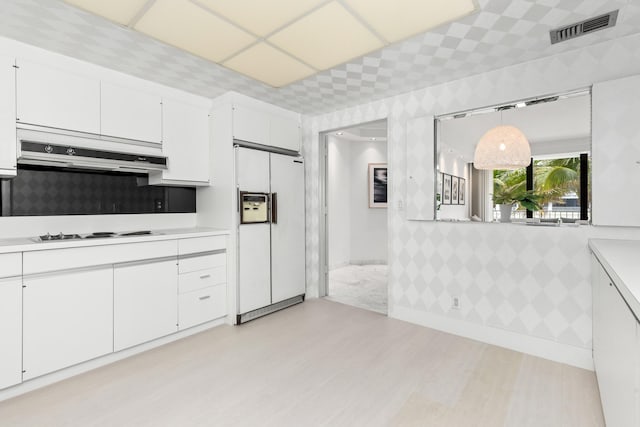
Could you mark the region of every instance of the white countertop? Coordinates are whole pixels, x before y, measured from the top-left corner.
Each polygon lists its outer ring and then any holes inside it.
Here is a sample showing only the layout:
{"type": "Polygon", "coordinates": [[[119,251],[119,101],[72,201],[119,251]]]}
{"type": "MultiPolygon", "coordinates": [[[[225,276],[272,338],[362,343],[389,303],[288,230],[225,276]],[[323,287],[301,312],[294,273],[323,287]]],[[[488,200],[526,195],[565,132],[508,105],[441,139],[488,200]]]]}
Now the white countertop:
{"type": "Polygon", "coordinates": [[[37,236],[32,237],[5,239],[0,239],[0,253],[23,252],[56,249],[95,246],[119,244],[144,242],[174,239],[200,237],[220,235],[225,235],[229,234],[229,230],[225,229],[209,228],[196,227],[198,228],[168,229],[149,230],[153,233],[149,235],[127,236],[117,236],[105,238],[47,241],[45,242],[37,241],[37,236]]]}
{"type": "Polygon", "coordinates": [[[588,242],[590,248],[618,289],[637,318],[640,318],[640,240],[620,240],[598,239],[592,239],[588,242]]]}

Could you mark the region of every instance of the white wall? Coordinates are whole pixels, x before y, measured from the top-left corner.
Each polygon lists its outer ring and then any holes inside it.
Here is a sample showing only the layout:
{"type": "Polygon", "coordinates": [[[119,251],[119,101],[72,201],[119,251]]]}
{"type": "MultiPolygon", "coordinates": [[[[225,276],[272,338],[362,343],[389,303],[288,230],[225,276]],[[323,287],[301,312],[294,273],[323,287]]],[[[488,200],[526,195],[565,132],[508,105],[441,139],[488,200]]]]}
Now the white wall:
{"type": "Polygon", "coordinates": [[[387,208],[369,208],[368,177],[368,163],[387,163],[387,143],[378,141],[351,141],[351,159],[350,163],[351,183],[351,245],[350,256],[352,264],[387,264],[387,208]]]}
{"type": "Polygon", "coordinates": [[[350,264],[351,258],[351,173],[350,169],[351,157],[351,144],[347,141],[328,136],[328,160],[327,183],[328,211],[329,270],[350,264]]]}
{"type": "Polygon", "coordinates": [[[443,114],[587,87],[594,83],[640,73],[640,34],[618,39],[532,61],[334,112],[304,119],[304,153],[307,160],[308,296],[318,295],[319,271],[319,226],[320,180],[319,132],[387,118],[390,184],[389,237],[389,316],[448,331],[574,365],[592,368],[591,301],[590,266],[587,242],[590,237],[621,238],[640,238],[640,228],[569,227],[553,228],[477,223],[451,223],[407,220],[404,209],[406,193],[406,122],[411,118],[443,114]],[[461,298],[462,306],[460,310],[450,308],[453,295],[461,298]]]}
{"type": "Polygon", "coordinates": [[[328,164],[327,177],[329,257],[329,270],[349,264],[385,264],[387,260],[387,208],[368,208],[368,163],[387,163],[387,143],[382,141],[356,141],[341,139],[334,136],[328,136],[328,164]]]}

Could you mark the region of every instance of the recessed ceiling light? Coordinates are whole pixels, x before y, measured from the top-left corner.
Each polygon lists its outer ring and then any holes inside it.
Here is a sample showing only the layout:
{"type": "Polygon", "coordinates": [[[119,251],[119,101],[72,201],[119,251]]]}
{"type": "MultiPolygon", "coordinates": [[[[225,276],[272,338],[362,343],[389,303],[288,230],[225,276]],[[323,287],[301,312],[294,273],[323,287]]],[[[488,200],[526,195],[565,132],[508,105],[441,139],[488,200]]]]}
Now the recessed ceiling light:
{"type": "Polygon", "coordinates": [[[374,141],[377,139],[374,137],[369,138],[373,141],[374,141]]]}
{"type": "Polygon", "coordinates": [[[135,25],[135,29],[150,36],[187,51],[215,62],[221,61],[248,46],[257,39],[253,36],[187,0],[156,0],[150,8],[135,25]]]}
{"type": "Polygon", "coordinates": [[[136,30],[158,40],[232,69],[276,87],[284,86],[319,71],[329,69],[411,36],[463,17],[475,11],[478,0],[284,0],[93,0],[64,0],[70,4],[136,30]],[[253,51],[262,53],[263,62],[256,62],[247,67],[247,51],[263,42],[288,57],[284,62],[295,62],[291,70],[285,66],[275,67],[270,62],[275,54],[267,54],[269,49],[263,46],[253,51]],[[260,68],[266,68],[268,76],[260,75],[260,68]]]}
{"type": "Polygon", "coordinates": [[[340,4],[334,1],[318,9],[268,38],[269,42],[290,53],[318,70],[324,70],[347,61],[353,58],[383,47],[384,43],[340,4]]]}
{"type": "Polygon", "coordinates": [[[336,135],[340,136],[344,134],[343,133],[342,131],[338,131],[337,133],[336,131],[336,135]]]}
{"type": "Polygon", "coordinates": [[[265,83],[273,87],[281,87],[314,74],[315,70],[271,46],[263,42],[255,45],[237,55],[222,64],[227,67],[265,83]],[[255,65],[260,63],[260,67],[255,65]]]}
{"type": "Polygon", "coordinates": [[[264,37],[275,31],[311,10],[322,2],[322,0],[271,0],[267,1],[263,0],[199,0],[200,3],[219,14],[226,17],[238,25],[259,36],[264,37]]]}

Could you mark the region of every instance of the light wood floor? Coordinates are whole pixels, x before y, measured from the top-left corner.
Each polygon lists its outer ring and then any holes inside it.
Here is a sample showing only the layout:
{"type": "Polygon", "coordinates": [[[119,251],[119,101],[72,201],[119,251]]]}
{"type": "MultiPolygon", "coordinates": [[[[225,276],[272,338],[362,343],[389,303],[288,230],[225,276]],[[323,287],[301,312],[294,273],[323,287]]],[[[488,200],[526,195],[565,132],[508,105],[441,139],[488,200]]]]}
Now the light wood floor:
{"type": "Polygon", "coordinates": [[[604,426],[595,376],[590,372],[391,319],[376,313],[324,300],[309,300],[302,304],[238,327],[222,326],[10,400],[0,403],[0,426],[379,426],[396,425],[419,426],[546,426],[604,426]]]}

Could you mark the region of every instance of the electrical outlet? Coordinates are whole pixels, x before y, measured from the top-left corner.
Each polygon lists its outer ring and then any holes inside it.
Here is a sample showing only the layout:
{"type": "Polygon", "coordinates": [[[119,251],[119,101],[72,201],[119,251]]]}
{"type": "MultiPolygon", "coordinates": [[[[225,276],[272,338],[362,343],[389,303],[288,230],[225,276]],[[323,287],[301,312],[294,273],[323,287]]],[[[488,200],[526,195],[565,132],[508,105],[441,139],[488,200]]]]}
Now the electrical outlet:
{"type": "Polygon", "coordinates": [[[452,304],[452,309],[460,310],[460,302],[459,297],[453,297],[452,304]]]}

